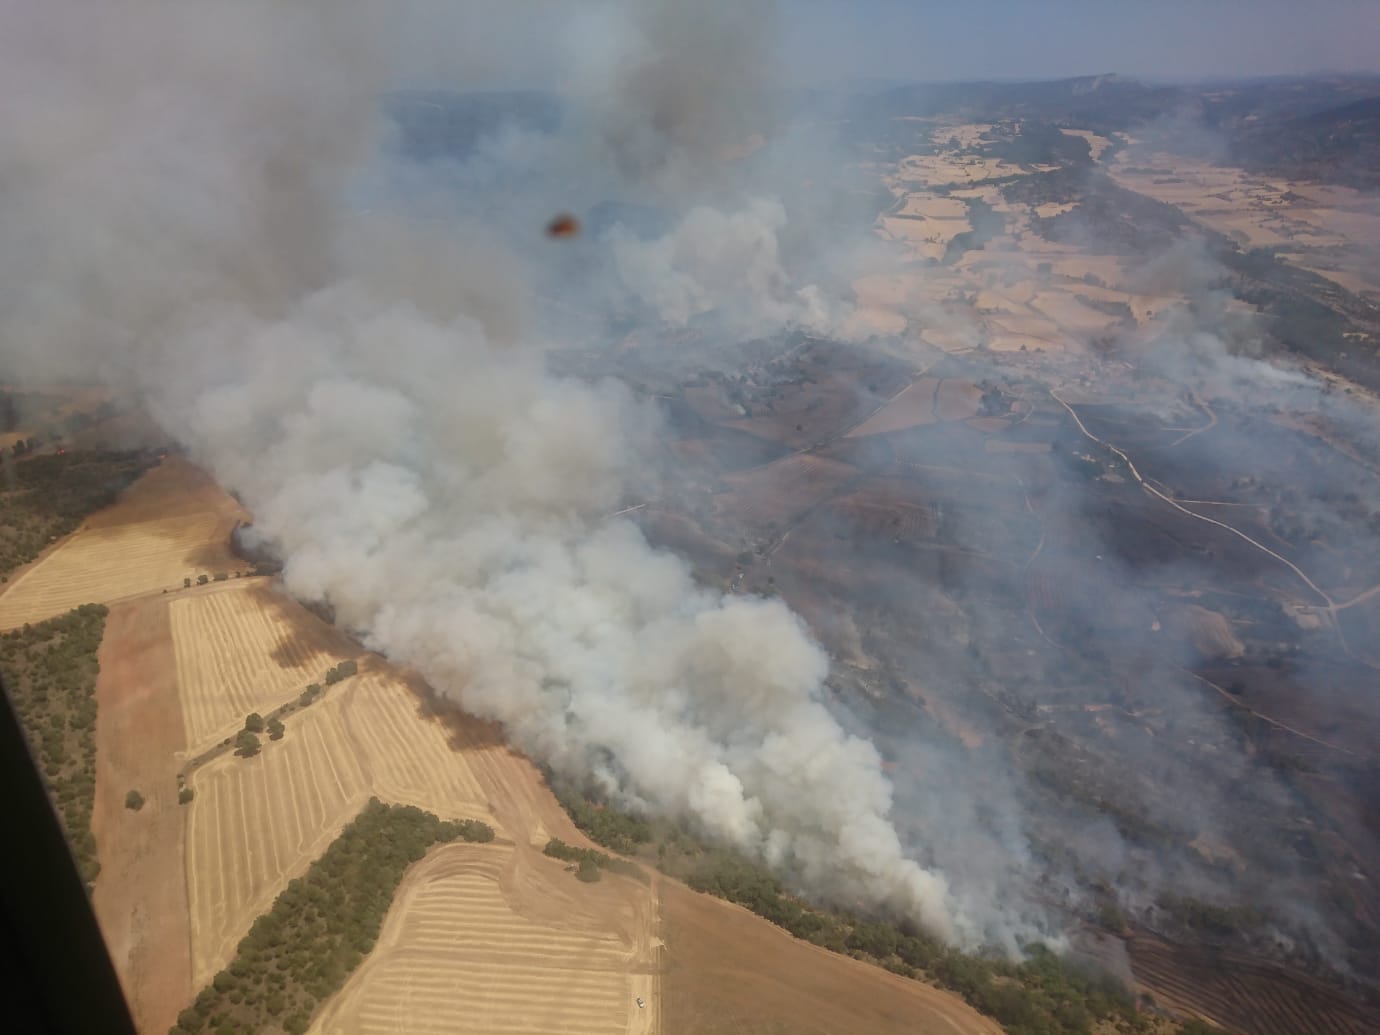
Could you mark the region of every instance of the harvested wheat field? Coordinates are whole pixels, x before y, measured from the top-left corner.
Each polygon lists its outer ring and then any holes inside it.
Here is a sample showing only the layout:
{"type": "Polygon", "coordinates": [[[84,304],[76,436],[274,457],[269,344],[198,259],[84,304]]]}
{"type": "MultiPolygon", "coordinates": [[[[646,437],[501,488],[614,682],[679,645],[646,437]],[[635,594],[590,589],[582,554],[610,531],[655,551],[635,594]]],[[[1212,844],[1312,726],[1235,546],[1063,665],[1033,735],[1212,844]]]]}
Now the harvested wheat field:
{"type": "Polygon", "coordinates": [[[939,380],[935,378],[919,378],[869,419],[848,433],[845,437],[852,438],[892,432],[935,422],[934,402],[939,380]]]}
{"type": "Polygon", "coordinates": [[[1033,309],[1054,321],[1061,329],[1074,335],[1088,336],[1113,333],[1118,322],[1117,318],[1094,309],[1081,302],[1072,294],[1057,290],[1041,291],[1032,304],[1033,309]]]}
{"type": "Polygon", "coordinates": [[[327,668],[360,652],[345,636],[322,622],[312,621],[302,606],[270,590],[267,579],[237,580],[178,595],[169,605],[176,658],[176,668],[189,753],[194,754],[237,732],[249,712],[266,712],[297,696],[307,684],[321,681],[327,668]]]}
{"type": "MultiPolygon", "coordinates": [[[[927,187],[935,185],[968,185],[1025,174],[1029,171],[1021,166],[1000,159],[961,154],[910,155],[897,163],[889,184],[894,190],[913,185],[927,187]]],[[[1033,166],[1037,171],[1048,171],[1047,167],[1033,166]]]]}
{"type": "Polygon", "coordinates": [[[880,230],[885,238],[902,245],[907,249],[903,257],[908,261],[933,260],[937,262],[944,257],[953,238],[972,229],[966,220],[917,220],[884,218],[880,222],[880,230]]]}
{"type": "Polygon", "coordinates": [[[1300,183],[1255,175],[1238,168],[1180,155],[1122,152],[1109,168],[1114,179],[1124,187],[1177,206],[1196,220],[1248,247],[1277,247],[1288,261],[1316,272],[1350,291],[1361,293],[1380,290],[1380,278],[1376,275],[1377,243],[1380,239],[1380,204],[1373,195],[1347,187],[1300,183]]]}
{"type": "Polygon", "coordinates": [[[1017,351],[1022,347],[1044,349],[1061,349],[1071,344],[1070,340],[1052,320],[1032,314],[1028,315],[1004,315],[998,318],[989,318],[985,321],[987,326],[986,346],[995,351],[1017,351]]]}
{"type": "Polygon", "coordinates": [[[977,386],[968,381],[945,378],[939,381],[934,396],[934,408],[937,418],[941,420],[959,420],[972,417],[978,412],[983,392],[977,386]]]}
{"type": "Polygon", "coordinates": [[[907,194],[901,208],[892,214],[901,218],[915,218],[931,220],[954,220],[967,221],[967,209],[961,198],[934,195],[928,192],[919,191],[907,194]]]}
{"type": "Polygon", "coordinates": [[[266,742],[262,754],[249,760],[226,754],[213,761],[188,781],[196,796],[189,809],[186,857],[194,986],[201,987],[232,958],[236,944],[292,877],[299,876],[360,809],[368,797],[363,771],[339,719],[339,698],[329,696],[291,719],[282,742],[266,742]]]}
{"type": "Polygon", "coordinates": [[[410,872],[386,920],[377,948],[318,1019],[312,1030],[320,1035],[502,1031],[517,1035],[634,1033],[655,1031],[656,903],[650,888],[629,878],[607,875],[597,884],[580,883],[564,866],[526,846],[450,844],[434,852],[410,872]],[[637,1008],[638,996],[648,1007],[637,1008]]]}
{"type": "Polygon", "coordinates": [[[882,1033],[925,1033],[929,1035],[999,1035],[1002,1028],[949,993],[801,941],[738,907],[663,881],[660,894],[665,963],[661,979],[661,1011],[666,1030],[687,1035],[727,1033],[814,1035],[878,1035],[882,1033]]]}
{"type": "Polygon", "coordinates": [[[230,960],[236,943],[292,877],[299,876],[372,796],[433,811],[445,818],[491,818],[482,793],[461,752],[451,748],[451,728],[441,720],[422,716],[415,694],[397,677],[384,671],[369,671],[331,687],[320,700],[287,717],[285,738],[278,742],[265,740],[262,753],[247,760],[227,753],[209,763],[188,781],[197,795],[191,806],[187,842],[188,893],[192,925],[193,967],[197,985],[203,983],[230,960]]]}
{"type": "Polygon", "coordinates": [[[197,468],[181,458],[170,457],[144,475],[114,505],[95,514],[57,548],[14,580],[0,598],[0,630],[52,617],[86,602],[108,603],[149,592],[180,588],[185,577],[234,569],[244,564],[229,551],[229,536],[236,523],[248,517],[241,507],[197,468]]]}
{"type": "Polygon", "coordinates": [[[1064,128],[1060,131],[1069,136],[1079,137],[1088,142],[1092,161],[1097,162],[1102,152],[1111,146],[1112,140],[1089,130],[1064,128]]]}
{"type": "Polygon", "coordinates": [[[904,334],[908,326],[908,321],[904,316],[887,308],[877,307],[856,306],[846,319],[843,325],[845,335],[857,338],[866,338],[873,335],[890,336],[898,336],[904,334]]]}
{"type": "Polygon", "coordinates": [[[1180,626],[1187,639],[1199,653],[1208,658],[1241,658],[1245,652],[1245,647],[1236,635],[1231,623],[1223,614],[1195,605],[1187,605],[1177,610],[1174,619],[1180,626]]]}

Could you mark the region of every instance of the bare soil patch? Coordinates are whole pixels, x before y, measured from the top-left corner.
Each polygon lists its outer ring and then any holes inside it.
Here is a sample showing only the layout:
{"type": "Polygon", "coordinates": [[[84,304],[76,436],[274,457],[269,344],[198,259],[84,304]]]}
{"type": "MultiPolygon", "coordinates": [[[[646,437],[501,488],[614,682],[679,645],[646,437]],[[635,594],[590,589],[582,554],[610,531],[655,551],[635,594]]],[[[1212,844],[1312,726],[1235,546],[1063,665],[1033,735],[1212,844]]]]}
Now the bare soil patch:
{"type": "Polygon", "coordinates": [[[874,1035],[885,1032],[924,1032],[936,1035],[998,1035],[1001,1027],[948,993],[798,940],[738,907],[663,881],[661,889],[662,930],[666,947],[661,982],[666,1030],[689,1035],[717,1035],[721,1033],[792,1033],[796,1035],[874,1035]]]}
{"type": "Polygon", "coordinates": [[[177,773],[184,729],[176,689],[173,650],[166,600],[160,596],[113,606],[106,622],[97,687],[96,761],[97,773],[93,826],[101,869],[95,888],[93,904],[138,1028],[152,1032],[167,1031],[193,994],[186,887],[182,856],[186,808],[178,804],[177,773]],[[124,797],[131,788],[139,790],[146,802],[138,812],[125,808],[124,797]]]}
{"type": "Polygon", "coordinates": [[[937,419],[934,407],[938,378],[919,378],[903,391],[881,410],[845,436],[850,438],[881,434],[932,423],[937,419]]]}
{"type": "Polygon", "coordinates": [[[753,471],[726,476],[724,480],[734,491],[716,497],[716,507],[731,513],[739,524],[761,528],[783,526],[802,512],[840,488],[857,475],[853,468],[845,464],[809,455],[798,454],[753,471]]]}

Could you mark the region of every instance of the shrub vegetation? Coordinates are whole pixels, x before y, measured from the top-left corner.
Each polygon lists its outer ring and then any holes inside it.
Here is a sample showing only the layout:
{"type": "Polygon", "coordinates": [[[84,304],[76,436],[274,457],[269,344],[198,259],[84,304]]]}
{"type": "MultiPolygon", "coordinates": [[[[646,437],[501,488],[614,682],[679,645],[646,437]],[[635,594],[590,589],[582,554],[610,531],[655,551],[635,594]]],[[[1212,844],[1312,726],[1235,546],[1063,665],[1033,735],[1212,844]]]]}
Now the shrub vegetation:
{"type": "Polygon", "coordinates": [[[583,849],[572,846],[559,839],[550,839],[543,852],[548,856],[577,864],[577,874],[583,880],[591,881],[598,879],[598,871],[605,869],[614,872],[633,877],[644,882],[648,880],[646,872],[643,868],[628,860],[614,857],[589,849],[583,849]]]}
{"type": "Polygon", "coordinates": [[[624,854],[636,854],[641,846],[650,843],[654,832],[649,824],[619,811],[597,804],[577,793],[567,792],[559,795],[560,802],[580,830],[598,844],[624,854]]]}
{"type": "Polygon", "coordinates": [[[39,771],[72,846],[80,874],[90,888],[99,871],[91,820],[95,787],[95,744],[97,655],[108,609],[99,604],[86,604],[58,617],[0,635],[0,666],[16,712],[27,735],[39,771]]]}
{"type": "Polygon", "coordinates": [[[355,674],[359,668],[355,659],[347,659],[330,668],[325,674],[324,683],[329,686],[355,674]]]}
{"type": "MultiPolygon", "coordinates": [[[[778,877],[761,864],[730,848],[708,846],[670,823],[649,824],[567,789],[557,795],[579,828],[593,840],[609,849],[653,862],[666,874],[685,881],[693,889],[735,902],[806,941],[954,991],[975,1008],[999,1021],[1010,1035],[1090,1035],[1093,1031],[1144,1032],[1155,1030],[1152,1020],[1138,1011],[1132,996],[1113,976],[1077,965],[1040,944],[1026,945],[1026,959],[1016,963],[996,953],[966,953],[948,948],[909,922],[818,907],[788,892],[778,877]]],[[[546,847],[546,854],[600,870],[636,864],[552,840],[546,847]]]]}

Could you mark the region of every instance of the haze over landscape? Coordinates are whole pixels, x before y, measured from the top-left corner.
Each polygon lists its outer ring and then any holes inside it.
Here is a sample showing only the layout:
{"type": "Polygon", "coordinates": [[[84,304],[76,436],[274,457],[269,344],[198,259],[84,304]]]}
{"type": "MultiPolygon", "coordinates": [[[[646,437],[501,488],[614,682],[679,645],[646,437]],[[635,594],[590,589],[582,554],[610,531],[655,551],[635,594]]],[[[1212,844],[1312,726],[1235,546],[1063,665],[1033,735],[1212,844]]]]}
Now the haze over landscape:
{"type": "Polygon", "coordinates": [[[1171,1031],[1188,1022],[1252,1032],[1371,1030],[1380,927],[1376,672],[1380,582],[1376,343],[1380,328],[1380,72],[1362,5],[1272,9],[993,4],[953,10],[887,3],[476,5],[111,0],[0,7],[0,149],[0,349],[8,527],[0,626],[16,638],[1,658],[50,780],[137,1019],[147,1030],[492,1030],[531,981],[549,986],[523,1031],[884,1030],[865,1010],[972,1031],[1171,1031]],[[302,981],[250,979],[292,899],[384,828],[418,840],[358,938],[302,981]],[[53,714],[30,642],[88,643],[91,708],[53,714]],[[792,1004],[731,991],[790,970],[813,989],[792,1004]],[[767,924],[885,968],[807,962],[767,924]],[[808,1005],[835,981],[857,999],[851,1021],[808,1005]],[[488,1014],[452,1015],[487,980],[505,989],[488,1014]],[[781,938],[728,973],[721,944],[781,938]],[[679,882],[756,911],[732,916],[679,882]]]}

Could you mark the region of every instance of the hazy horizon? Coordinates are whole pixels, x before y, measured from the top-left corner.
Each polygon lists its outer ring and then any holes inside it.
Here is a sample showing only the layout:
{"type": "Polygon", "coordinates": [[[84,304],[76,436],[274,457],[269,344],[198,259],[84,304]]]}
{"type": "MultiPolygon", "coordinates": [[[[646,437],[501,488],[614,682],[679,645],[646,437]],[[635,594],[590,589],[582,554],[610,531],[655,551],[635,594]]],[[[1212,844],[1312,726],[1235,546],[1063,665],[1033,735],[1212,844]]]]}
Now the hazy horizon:
{"type": "MultiPolygon", "coordinates": [[[[1281,0],[1229,1],[1207,7],[1179,1],[1104,6],[1084,0],[982,0],[961,6],[900,0],[775,0],[777,35],[760,50],[763,63],[773,65],[775,82],[792,87],[899,82],[1020,81],[1114,74],[1154,81],[1200,82],[1204,80],[1338,74],[1380,74],[1380,52],[1374,5],[1338,1],[1302,9],[1281,0]]],[[[406,63],[419,85],[554,87],[567,75],[571,50],[597,52],[609,24],[604,5],[565,5],[546,0],[529,0],[495,9],[466,0],[404,0],[395,15],[406,63]],[[548,25],[547,32],[532,32],[533,23],[548,25]]]]}
{"type": "Polygon", "coordinates": [[[1191,80],[1349,73],[1380,73],[1376,6],[1344,2],[1304,6],[1272,0],[1201,5],[1176,0],[1160,3],[1102,4],[1079,0],[1034,3],[1029,0],[983,0],[961,5],[923,3],[912,0],[782,0],[783,23],[792,27],[784,43],[789,74],[803,82],[826,82],[860,78],[932,81],[1055,79],[1107,73],[1160,80],[1191,80]],[[812,65],[812,75],[791,66],[803,61],[812,65]]]}

